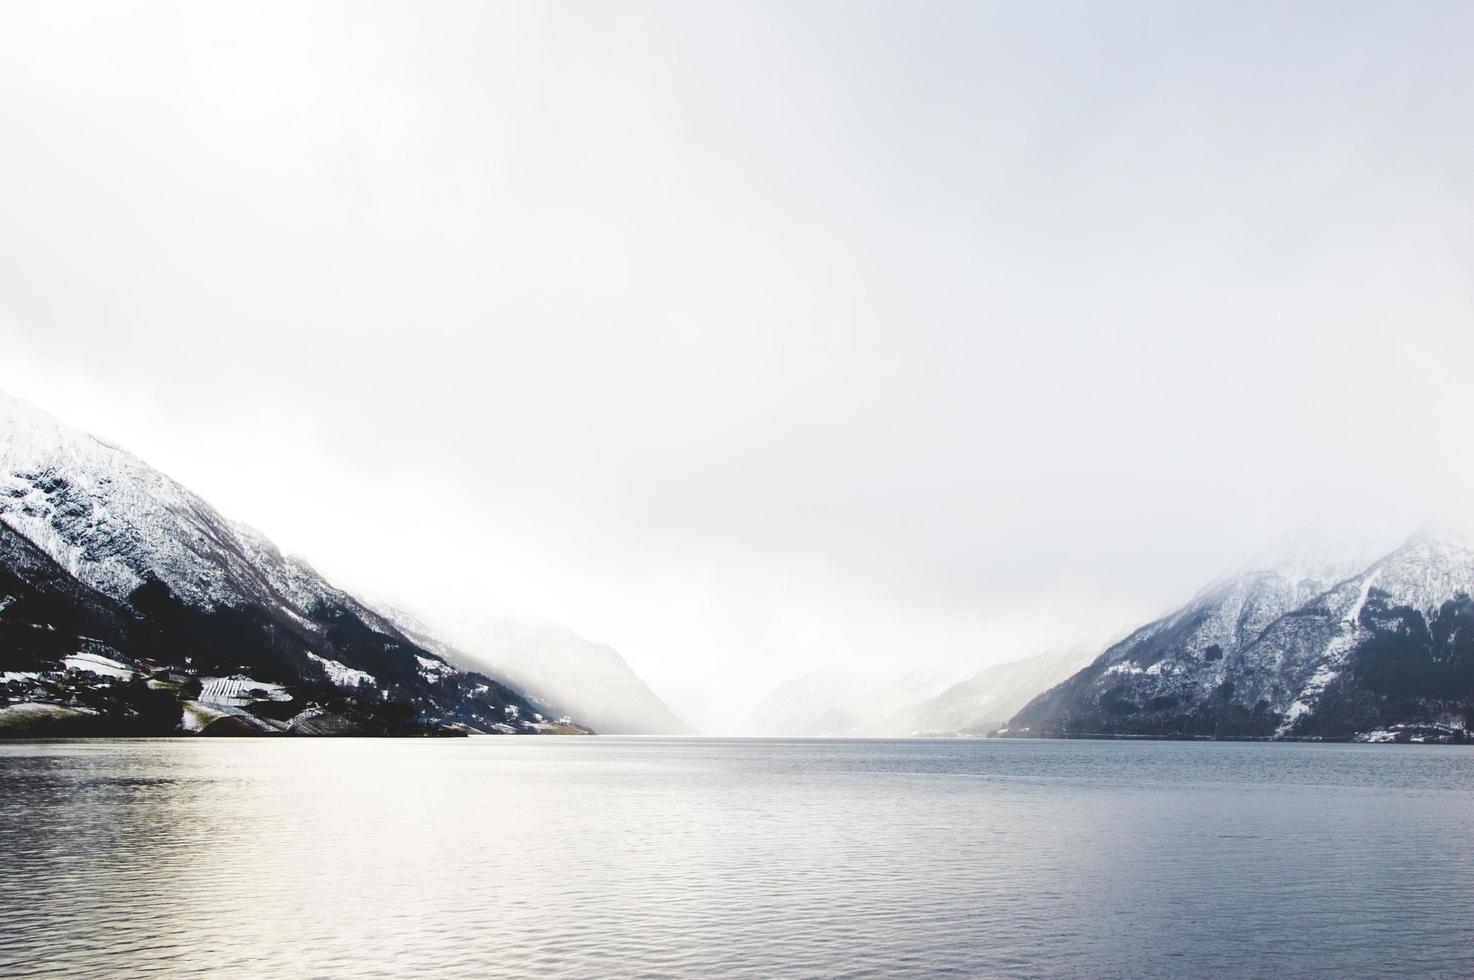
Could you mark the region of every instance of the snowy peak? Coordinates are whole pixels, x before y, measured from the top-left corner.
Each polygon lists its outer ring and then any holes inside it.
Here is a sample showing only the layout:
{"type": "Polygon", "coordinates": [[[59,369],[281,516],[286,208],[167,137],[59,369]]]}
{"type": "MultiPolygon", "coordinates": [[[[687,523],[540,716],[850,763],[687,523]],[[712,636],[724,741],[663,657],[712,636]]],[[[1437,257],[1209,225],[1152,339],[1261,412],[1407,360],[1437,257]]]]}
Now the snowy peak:
{"type": "Polygon", "coordinates": [[[33,541],[80,580],[117,600],[124,599],[152,573],[180,593],[208,603],[239,595],[231,580],[246,571],[224,562],[202,560],[202,554],[230,555],[230,532],[218,515],[183,488],[124,451],[62,425],[30,405],[7,396],[0,403],[0,519],[33,541]]]}
{"type": "Polygon", "coordinates": [[[1256,640],[1262,631],[1281,616],[1322,593],[1340,577],[1342,570],[1337,563],[1313,564],[1294,562],[1281,567],[1254,567],[1229,578],[1219,580],[1198,593],[1186,606],[1140,629],[1106,651],[1102,658],[1107,665],[1129,661],[1146,668],[1173,651],[1202,656],[1211,648],[1220,653],[1234,651],[1256,640]]]}
{"type": "Polygon", "coordinates": [[[1399,548],[1376,563],[1367,571],[1366,576],[1374,578],[1373,587],[1394,602],[1429,613],[1458,594],[1474,594],[1474,536],[1463,530],[1444,525],[1428,525],[1416,532],[1399,548]]]}
{"type": "Polygon", "coordinates": [[[1416,542],[1425,542],[1438,546],[1474,549],[1474,522],[1464,518],[1445,516],[1426,522],[1414,531],[1404,543],[1406,545],[1416,542]]]}
{"type": "Polygon", "coordinates": [[[1205,589],[1182,609],[1138,630],[1069,680],[1031,702],[1007,726],[1012,734],[1123,734],[1344,737],[1379,726],[1409,723],[1443,724],[1474,701],[1474,634],[1462,628],[1466,618],[1474,625],[1474,538],[1439,525],[1423,528],[1391,552],[1343,576],[1349,559],[1256,561],[1257,567],[1205,589]]]}
{"type": "Polygon", "coordinates": [[[31,403],[0,390],[0,445],[7,454],[22,452],[28,446],[40,452],[53,452],[64,444],[82,447],[98,446],[106,448],[104,443],[85,433],[66,426],[31,403]]]}
{"type": "Polygon", "coordinates": [[[224,518],[202,499],[124,450],[63,425],[35,407],[6,395],[0,398],[0,520],[25,536],[85,584],[121,602],[147,581],[156,578],[189,603],[203,607],[248,602],[283,608],[301,622],[309,621],[313,607],[325,602],[358,606],[342,592],[332,588],[304,564],[284,558],[266,538],[224,518]]]}
{"type": "Polygon", "coordinates": [[[251,674],[255,680],[290,689],[314,703],[341,701],[363,730],[412,731],[455,724],[483,731],[539,731],[577,728],[543,718],[531,702],[493,677],[453,669],[438,653],[417,645],[384,618],[323,579],[303,560],[286,557],[260,533],[228,520],[198,496],[125,451],[61,424],[37,408],[7,395],[0,395],[0,571],[10,590],[0,601],[0,635],[55,634],[60,644],[0,645],[0,660],[27,657],[50,679],[37,688],[50,698],[66,685],[64,664],[79,645],[99,639],[111,646],[108,655],[195,677],[251,674]],[[101,638],[98,623],[113,622],[101,638]]]}
{"type": "MultiPolygon", "coordinates": [[[[1277,736],[1309,731],[1326,722],[1336,706],[1316,717],[1323,701],[1335,702],[1369,660],[1367,652],[1384,646],[1385,633],[1416,634],[1447,618],[1446,607],[1474,594],[1474,548],[1462,533],[1451,533],[1447,526],[1428,525],[1412,535],[1397,549],[1316,599],[1294,620],[1286,620],[1265,633],[1255,651],[1263,662],[1273,661],[1280,673],[1278,689],[1293,691],[1293,698],[1276,730],[1277,736]],[[1324,616],[1316,631],[1316,613],[1324,616]]],[[[1260,688],[1274,694],[1277,688],[1261,684],[1260,688]]]]}
{"type": "Polygon", "coordinates": [[[1263,549],[1231,577],[1239,577],[1255,573],[1274,573],[1293,583],[1305,582],[1334,583],[1354,575],[1385,554],[1391,541],[1350,540],[1345,536],[1299,531],[1283,534],[1272,544],[1263,549]]]}

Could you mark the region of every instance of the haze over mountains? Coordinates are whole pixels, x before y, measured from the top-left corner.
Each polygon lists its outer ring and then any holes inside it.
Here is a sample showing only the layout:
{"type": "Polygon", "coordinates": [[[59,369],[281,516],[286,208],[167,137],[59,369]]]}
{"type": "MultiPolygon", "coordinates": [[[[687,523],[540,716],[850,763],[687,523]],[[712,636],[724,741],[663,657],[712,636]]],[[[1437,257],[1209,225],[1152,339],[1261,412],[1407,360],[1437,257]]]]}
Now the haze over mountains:
{"type": "Polygon", "coordinates": [[[834,670],[815,672],[780,684],[750,711],[739,731],[745,735],[815,737],[919,737],[984,736],[993,733],[1035,696],[1089,663],[1096,653],[1091,648],[1080,645],[990,666],[963,678],[937,669],[917,668],[897,677],[881,678],[834,670]]]}
{"type": "Polygon", "coordinates": [[[1109,736],[1463,740],[1474,718],[1474,535],[1459,525],[1431,524],[1387,554],[1376,557],[1350,533],[1344,545],[1288,545],[1267,550],[1240,571],[1209,584],[1181,608],[1134,630],[1099,654],[1080,646],[991,666],[953,684],[939,684],[919,671],[883,683],[833,671],[812,674],[781,684],[749,714],[748,730],[758,734],[808,736],[1109,736]]]}
{"type": "Polygon", "coordinates": [[[988,735],[998,728],[1041,691],[1069,676],[1093,659],[1093,651],[1085,647],[1076,646],[988,667],[950,686],[929,699],[903,708],[881,723],[877,730],[896,735],[988,735]]]}
{"type": "Polygon", "coordinates": [[[428,622],[420,614],[389,602],[377,605],[409,635],[444,654],[453,663],[501,677],[541,703],[560,706],[602,734],[693,735],[693,729],[674,714],[611,646],[589,642],[561,624],[504,612],[465,613],[428,622]]]}
{"type": "Polygon", "coordinates": [[[723,731],[782,681],[818,670],[947,668],[959,677],[1157,617],[1289,527],[1366,528],[1391,538],[1474,500],[1467,365],[1474,362],[1474,145],[1466,138],[1468,5],[1069,5],[943,4],[914,19],[900,5],[744,4],[716,25],[694,5],[604,6],[534,5],[365,6],[347,38],[336,7],[294,8],[280,17],[227,5],[86,13],[71,4],[12,4],[0,42],[0,113],[7,138],[0,300],[4,387],[125,446],[357,597],[392,596],[433,612],[490,600],[610,644],[686,722],[723,731]]]}
{"type": "MultiPolygon", "coordinates": [[[[211,729],[236,733],[597,731],[636,734],[689,734],[692,730],[640,679],[618,652],[546,621],[483,610],[431,622],[400,606],[364,603],[129,453],[59,423],[27,403],[0,394],[0,673],[10,727],[40,721],[77,731],[145,732],[211,729]]],[[[1474,535],[1460,527],[1430,525],[1376,559],[1349,545],[1272,551],[1203,589],[1180,609],[1142,626],[1094,657],[1086,647],[1064,648],[965,674],[917,667],[889,676],[855,669],[818,671],[780,685],[749,713],[742,730],[749,734],[815,736],[1011,735],[1308,738],[1464,737],[1474,704],[1474,535]]]]}
{"type": "Polygon", "coordinates": [[[739,729],[744,734],[767,736],[842,737],[908,733],[891,731],[882,721],[903,707],[926,700],[948,687],[956,677],[936,669],[916,668],[894,676],[836,669],[815,672],[781,683],[750,711],[739,729]]]}
{"type": "Polygon", "coordinates": [[[1082,646],[990,666],[968,676],[933,668],[918,668],[890,677],[835,670],[819,671],[781,683],[749,712],[739,732],[766,736],[841,737],[979,736],[994,731],[1039,692],[1065,678],[1092,659],[1093,652],[1082,646]]]}

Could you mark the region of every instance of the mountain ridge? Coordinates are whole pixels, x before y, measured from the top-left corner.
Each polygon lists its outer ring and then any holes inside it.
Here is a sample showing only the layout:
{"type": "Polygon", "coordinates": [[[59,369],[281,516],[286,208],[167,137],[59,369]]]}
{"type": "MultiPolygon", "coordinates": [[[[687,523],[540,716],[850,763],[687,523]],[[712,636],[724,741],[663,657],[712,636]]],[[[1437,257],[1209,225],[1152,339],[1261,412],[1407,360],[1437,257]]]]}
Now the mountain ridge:
{"type": "Polygon", "coordinates": [[[559,622],[504,613],[476,613],[438,618],[433,622],[420,612],[392,602],[378,602],[378,607],[410,636],[422,640],[457,665],[498,675],[536,702],[559,706],[603,734],[692,735],[696,731],[667,706],[614,647],[587,640],[559,622]]]}
{"type": "Polygon", "coordinates": [[[1000,732],[1009,735],[1135,735],[1278,738],[1293,737],[1351,738],[1410,724],[1466,729],[1474,703],[1474,628],[1464,628],[1474,613],[1474,547],[1466,537],[1428,525],[1361,569],[1342,576],[1346,563],[1330,563],[1310,577],[1259,568],[1212,584],[1179,609],[1137,629],[1076,674],[1030,701],[1000,732]],[[1385,668],[1395,656],[1423,680],[1411,691],[1385,668]]]}
{"type": "MultiPolygon", "coordinates": [[[[281,717],[299,699],[304,709],[329,703],[341,724],[313,723],[312,730],[388,734],[460,730],[511,732],[554,730],[531,702],[495,677],[455,669],[438,654],[416,644],[369,606],[328,582],[301,559],[286,556],[264,535],[225,517],[188,489],[119,447],[64,425],[32,405],[0,392],[0,557],[10,591],[0,608],[0,626],[14,636],[29,630],[58,633],[75,647],[90,643],[100,649],[68,651],[53,644],[49,658],[11,646],[0,652],[6,700],[37,701],[97,714],[123,695],[111,681],[237,675],[243,690],[284,693],[247,705],[222,702],[234,731],[260,733],[283,730],[281,717]],[[117,620],[117,629],[105,639],[81,635],[105,611],[117,620]],[[29,623],[27,609],[42,607],[48,619],[29,623]]],[[[174,689],[186,706],[188,683],[157,681],[174,689]]]]}

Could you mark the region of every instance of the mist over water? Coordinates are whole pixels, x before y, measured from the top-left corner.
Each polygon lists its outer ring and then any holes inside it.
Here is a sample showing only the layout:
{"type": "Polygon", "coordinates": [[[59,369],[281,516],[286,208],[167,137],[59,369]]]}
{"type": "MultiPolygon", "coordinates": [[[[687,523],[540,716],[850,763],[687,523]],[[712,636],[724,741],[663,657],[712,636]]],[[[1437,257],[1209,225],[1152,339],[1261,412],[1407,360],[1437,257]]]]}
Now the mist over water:
{"type": "Polygon", "coordinates": [[[473,738],[461,741],[157,741],[16,743],[0,746],[0,973],[9,976],[192,976],[227,971],[259,977],[447,975],[718,976],[923,974],[1097,976],[1251,973],[1289,975],[1467,974],[1474,969],[1474,853],[1466,829],[1474,792],[1474,753],[1464,747],[1011,741],[875,742],[473,738]]]}

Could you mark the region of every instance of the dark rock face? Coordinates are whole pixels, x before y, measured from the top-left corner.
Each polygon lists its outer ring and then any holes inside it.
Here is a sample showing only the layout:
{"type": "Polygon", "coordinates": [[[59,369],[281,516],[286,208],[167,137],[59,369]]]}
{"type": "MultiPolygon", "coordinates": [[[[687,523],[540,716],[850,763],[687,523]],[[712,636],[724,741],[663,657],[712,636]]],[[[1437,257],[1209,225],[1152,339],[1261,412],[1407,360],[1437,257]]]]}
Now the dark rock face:
{"type": "Polygon", "coordinates": [[[1353,649],[1345,671],[1327,684],[1314,712],[1301,718],[1290,733],[1297,735],[1339,738],[1362,732],[1408,726],[1446,726],[1474,727],[1474,601],[1465,593],[1443,603],[1430,617],[1405,605],[1392,605],[1385,594],[1373,591],[1361,612],[1360,623],[1370,635],[1353,649]]]}

